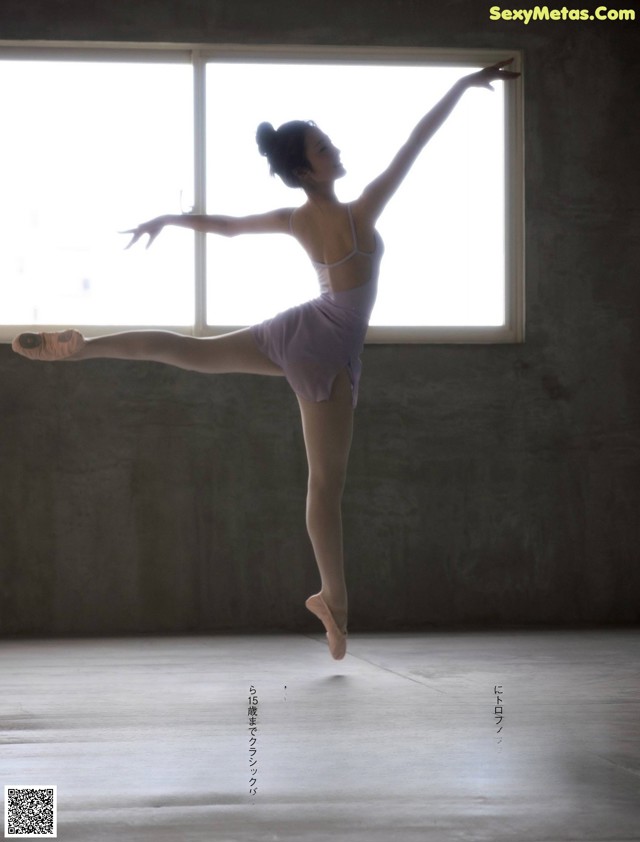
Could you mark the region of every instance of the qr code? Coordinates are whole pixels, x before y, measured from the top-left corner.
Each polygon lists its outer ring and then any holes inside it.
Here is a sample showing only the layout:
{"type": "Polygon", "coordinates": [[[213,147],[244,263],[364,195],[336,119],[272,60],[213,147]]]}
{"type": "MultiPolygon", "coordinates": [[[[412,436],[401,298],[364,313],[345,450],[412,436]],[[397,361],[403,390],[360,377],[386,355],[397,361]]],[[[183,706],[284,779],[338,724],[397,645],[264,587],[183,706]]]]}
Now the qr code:
{"type": "Polygon", "coordinates": [[[5,786],[5,838],[57,838],[57,786],[5,786]]]}

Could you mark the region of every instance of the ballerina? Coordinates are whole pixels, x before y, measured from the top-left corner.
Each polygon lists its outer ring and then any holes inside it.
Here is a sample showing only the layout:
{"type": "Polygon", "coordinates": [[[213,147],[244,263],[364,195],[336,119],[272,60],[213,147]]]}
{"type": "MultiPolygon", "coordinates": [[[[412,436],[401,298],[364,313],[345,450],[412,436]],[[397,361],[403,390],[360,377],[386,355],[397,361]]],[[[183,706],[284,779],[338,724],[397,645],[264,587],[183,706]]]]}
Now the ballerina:
{"type": "Polygon", "coordinates": [[[288,186],[302,189],[308,198],[302,206],[242,217],[187,214],[159,216],[123,233],[132,234],[128,249],[146,235],[148,248],[167,224],[224,236],[257,233],[278,233],[294,237],[306,251],[318,274],[321,296],[254,326],[212,338],[196,338],[165,331],[131,331],[88,339],[75,329],[54,333],[23,333],[11,345],[16,352],[31,359],[75,361],[100,358],[154,361],[205,374],[245,373],[285,377],[298,398],[309,471],[307,493],[306,522],[320,576],[321,590],[307,599],[306,607],[324,623],[331,655],[340,660],[346,653],[348,602],[344,565],[341,507],[361,372],[360,356],[376,294],[379,269],[384,247],[374,224],[428,141],[445,121],[467,89],[474,87],[492,88],[491,81],[515,79],[519,73],[503,69],[513,60],[506,60],[460,78],[443,98],[422,118],[385,171],[372,181],[354,202],[342,204],[335,195],[335,182],[346,174],[338,150],[324,132],[312,122],[292,121],[275,130],[268,122],[259,125],[257,135],[258,151],[268,159],[272,174],[277,174],[288,186]]]}

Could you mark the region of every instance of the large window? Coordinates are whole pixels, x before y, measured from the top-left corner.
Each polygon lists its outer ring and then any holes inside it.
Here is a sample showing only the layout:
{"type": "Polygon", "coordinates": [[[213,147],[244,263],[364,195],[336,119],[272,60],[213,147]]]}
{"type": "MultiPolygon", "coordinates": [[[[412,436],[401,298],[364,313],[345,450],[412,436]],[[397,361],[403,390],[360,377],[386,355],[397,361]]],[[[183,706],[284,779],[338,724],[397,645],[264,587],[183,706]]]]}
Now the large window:
{"type": "MultiPolygon", "coordinates": [[[[295,241],[285,236],[207,237],[168,227],[148,251],[140,246],[125,252],[126,238],[117,232],[162,213],[201,212],[241,215],[302,203],[304,195],[269,177],[267,163],[257,152],[254,133],[260,121],[315,120],[341,150],[348,175],[337,184],[339,199],[351,200],[386,166],[418,120],[461,75],[505,56],[488,53],[442,53],[343,49],[177,50],[162,52],[7,48],[0,52],[0,104],[6,128],[0,135],[0,157],[6,170],[0,214],[4,245],[0,257],[0,323],[5,340],[21,328],[81,326],[93,335],[117,327],[166,327],[205,336],[253,323],[318,293],[316,278],[307,257],[295,241]]],[[[377,224],[386,247],[369,341],[517,341],[522,338],[522,163],[519,86],[495,83],[495,92],[471,89],[431,142],[377,224]]]]}
{"type": "Polygon", "coordinates": [[[3,246],[0,252],[0,318],[5,325],[133,325],[166,324],[189,326],[193,320],[193,244],[171,233],[152,250],[123,251],[126,240],[118,231],[168,208],[179,208],[180,190],[192,191],[193,145],[190,66],[184,65],[62,60],[0,61],[0,108],[5,128],[0,134],[0,159],[4,173],[0,218],[3,246]]]}

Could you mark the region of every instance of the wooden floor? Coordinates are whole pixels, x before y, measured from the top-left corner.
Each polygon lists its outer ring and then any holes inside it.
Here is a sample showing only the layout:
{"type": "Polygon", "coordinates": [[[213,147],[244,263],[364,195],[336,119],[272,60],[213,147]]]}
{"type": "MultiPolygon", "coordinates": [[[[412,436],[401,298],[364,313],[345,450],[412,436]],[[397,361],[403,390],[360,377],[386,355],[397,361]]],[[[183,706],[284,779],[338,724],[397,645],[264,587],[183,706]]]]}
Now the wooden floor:
{"type": "Polygon", "coordinates": [[[57,786],[58,840],[210,842],[275,840],[367,842],[454,840],[533,842],[640,840],[640,635],[636,629],[610,630],[469,632],[352,636],[345,661],[332,662],[321,636],[207,637],[24,641],[0,642],[0,794],[7,785],[57,786]],[[249,695],[257,697],[254,734],[249,729],[249,695]]]}

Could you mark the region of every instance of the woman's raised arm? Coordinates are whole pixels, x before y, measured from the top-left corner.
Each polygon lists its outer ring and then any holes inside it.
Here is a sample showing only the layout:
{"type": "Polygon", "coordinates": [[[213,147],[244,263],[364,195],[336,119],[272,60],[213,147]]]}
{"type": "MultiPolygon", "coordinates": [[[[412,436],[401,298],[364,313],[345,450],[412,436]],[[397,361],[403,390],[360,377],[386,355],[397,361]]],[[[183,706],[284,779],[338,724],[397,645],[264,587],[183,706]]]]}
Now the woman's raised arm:
{"type": "Polygon", "coordinates": [[[416,126],[407,141],[397,154],[387,169],[363,191],[359,204],[370,218],[375,221],[388,201],[398,188],[425,145],[447,119],[466,90],[472,87],[486,87],[493,90],[492,81],[518,78],[519,73],[502,69],[514,60],[508,59],[459,79],[449,91],[422,119],[416,126]]]}
{"type": "Polygon", "coordinates": [[[186,214],[180,215],[163,215],[143,223],[135,228],[120,232],[132,235],[132,239],[125,248],[129,249],[143,236],[148,235],[149,239],[146,247],[148,248],[167,225],[174,225],[205,233],[213,233],[229,237],[241,234],[256,233],[290,233],[289,221],[293,208],[285,208],[262,214],[240,217],[213,215],[186,214]]]}

